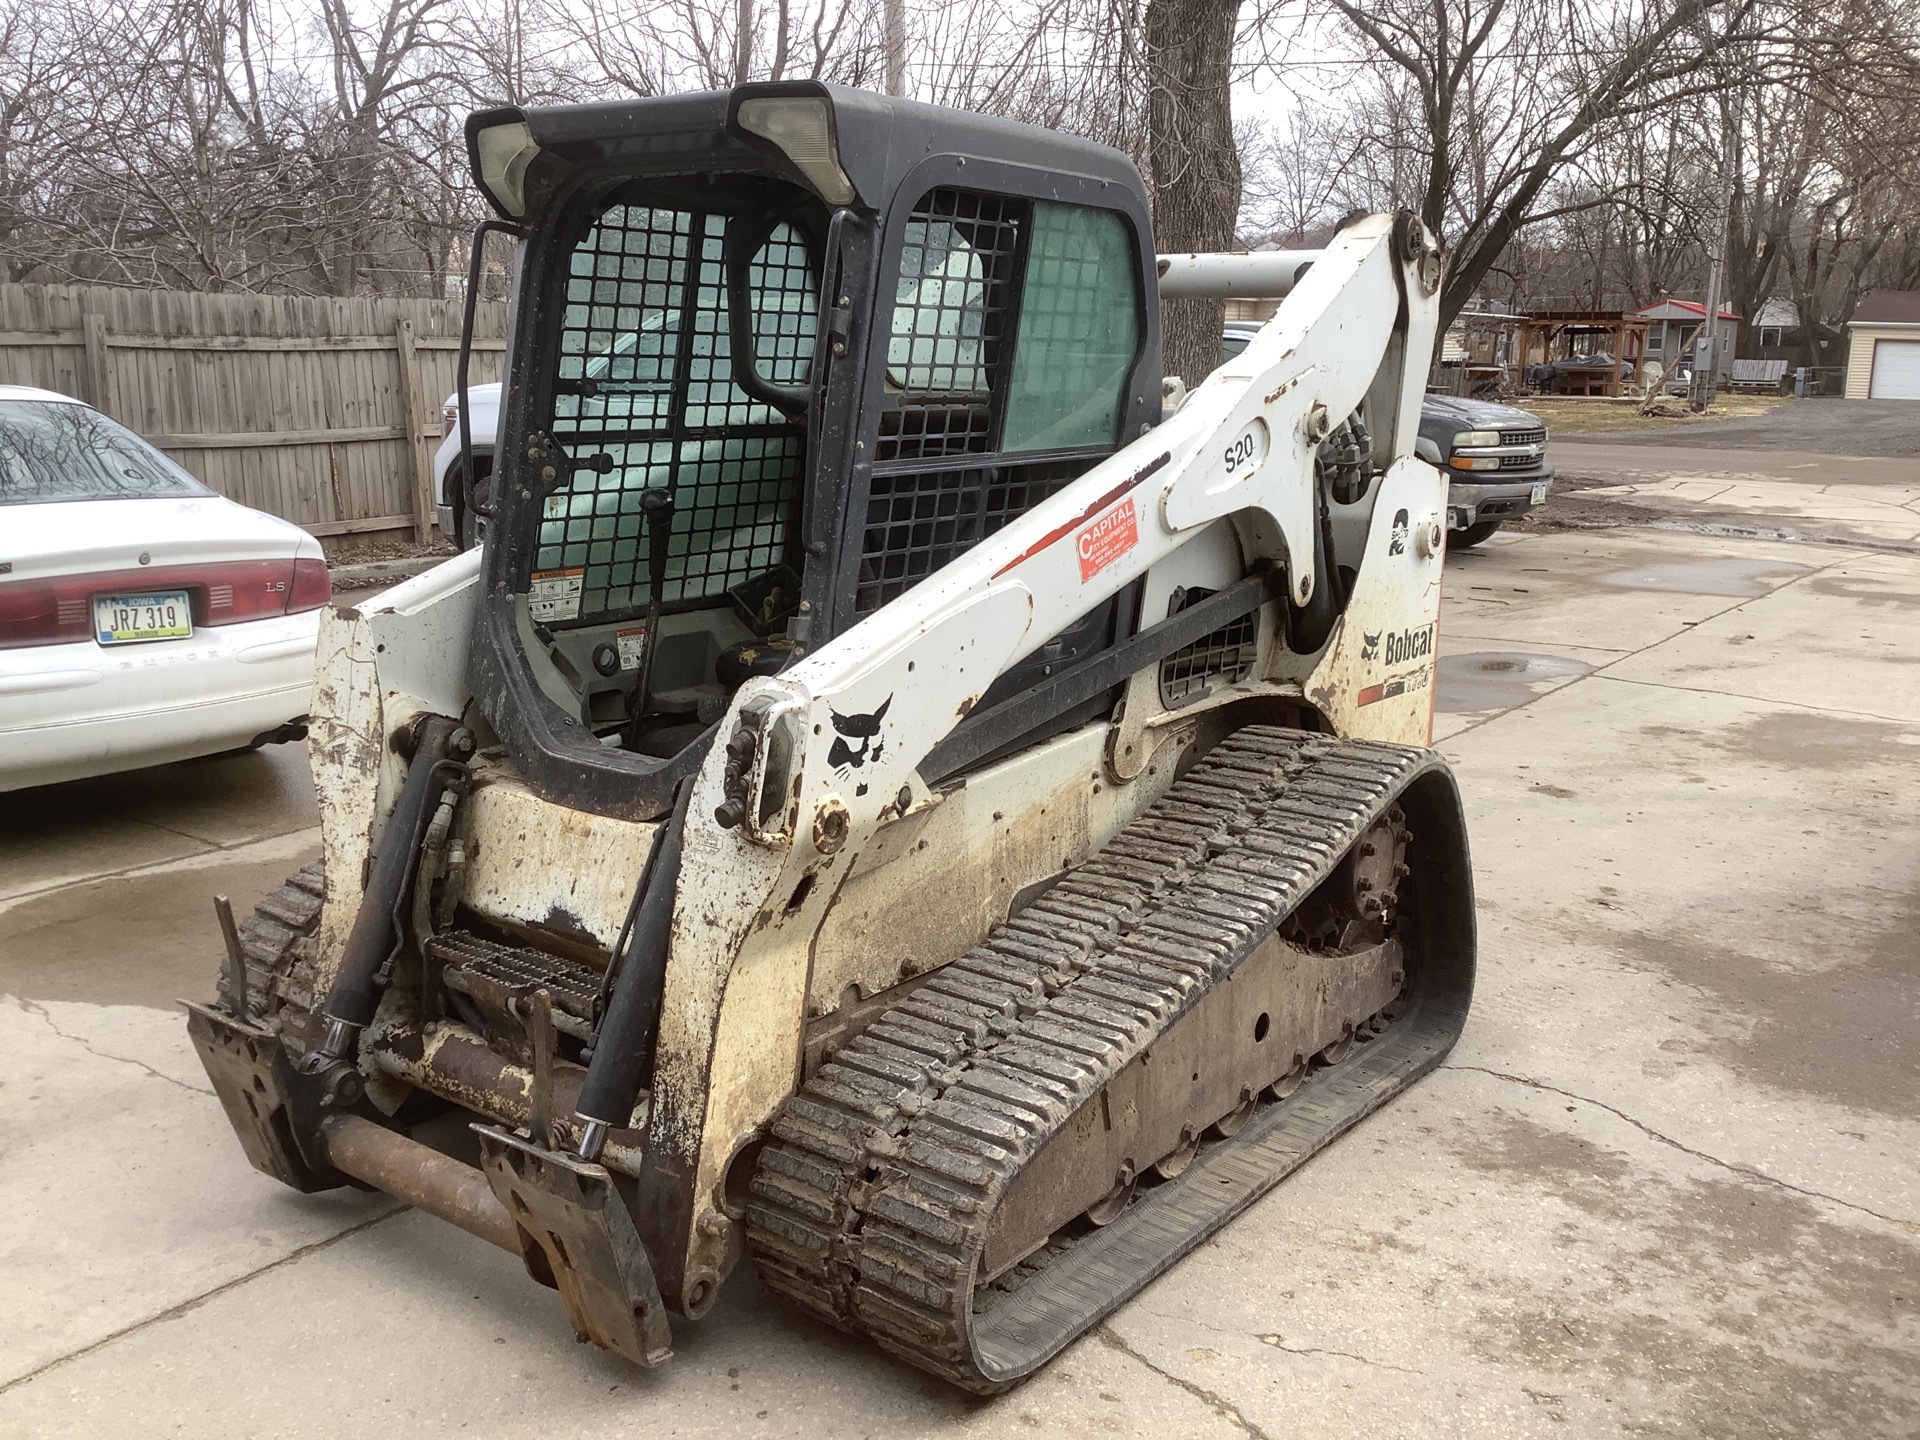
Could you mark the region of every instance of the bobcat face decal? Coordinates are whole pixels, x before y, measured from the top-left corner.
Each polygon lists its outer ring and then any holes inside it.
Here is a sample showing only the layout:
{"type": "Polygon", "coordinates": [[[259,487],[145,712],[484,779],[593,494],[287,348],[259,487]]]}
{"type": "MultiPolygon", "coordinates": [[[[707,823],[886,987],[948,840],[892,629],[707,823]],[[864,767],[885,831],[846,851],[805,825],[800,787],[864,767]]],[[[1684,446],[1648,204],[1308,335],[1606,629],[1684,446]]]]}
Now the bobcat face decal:
{"type": "Polygon", "coordinates": [[[828,762],[837,769],[860,769],[871,759],[877,761],[884,752],[884,741],[880,736],[882,723],[893,698],[890,694],[873,712],[843,716],[829,707],[830,720],[837,733],[829,752],[828,762]],[[859,741],[858,748],[848,744],[849,740],[859,741]]]}

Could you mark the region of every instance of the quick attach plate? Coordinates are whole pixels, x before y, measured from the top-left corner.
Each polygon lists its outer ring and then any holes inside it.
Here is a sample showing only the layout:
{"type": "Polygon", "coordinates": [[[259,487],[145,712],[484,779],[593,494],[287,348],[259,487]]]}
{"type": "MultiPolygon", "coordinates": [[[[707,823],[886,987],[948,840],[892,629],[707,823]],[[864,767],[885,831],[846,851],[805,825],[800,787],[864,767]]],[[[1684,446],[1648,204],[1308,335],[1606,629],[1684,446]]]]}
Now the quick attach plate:
{"type": "Polygon", "coordinates": [[[669,1359],[671,1338],[666,1311],[645,1249],[606,1168],[575,1156],[542,1148],[497,1126],[476,1124],[471,1127],[479,1138],[484,1173],[517,1228],[523,1260],[532,1278],[560,1291],[576,1334],[646,1367],[669,1359]]]}
{"type": "Polygon", "coordinates": [[[237,1019],[212,1006],[186,1001],[189,1034],[247,1158],[258,1170],[305,1194],[353,1183],[327,1163],[318,1127],[321,1116],[317,1081],[298,1073],[277,1034],[237,1019]]]}

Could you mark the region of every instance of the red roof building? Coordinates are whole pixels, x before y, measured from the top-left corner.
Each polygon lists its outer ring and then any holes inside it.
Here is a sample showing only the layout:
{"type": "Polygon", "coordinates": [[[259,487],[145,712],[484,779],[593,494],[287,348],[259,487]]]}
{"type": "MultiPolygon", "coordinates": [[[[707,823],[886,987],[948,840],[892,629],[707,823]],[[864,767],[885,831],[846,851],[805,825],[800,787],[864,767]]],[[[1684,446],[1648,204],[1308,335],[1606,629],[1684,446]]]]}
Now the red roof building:
{"type": "MultiPolygon", "coordinates": [[[[1650,361],[1658,362],[1669,372],[1693,361],[1696,341],[1704,327],[1707,306],[1701,302],[1665,297],[1634,312],[1648,321],[1647,356],[1650,361]]],[[[1719,342],[1715,368],[1723,380],[1729,377],[1738,339],[1740,316],[1724,305],[1719,312],[1719,322],[1715,328],[1719,342]]]]}

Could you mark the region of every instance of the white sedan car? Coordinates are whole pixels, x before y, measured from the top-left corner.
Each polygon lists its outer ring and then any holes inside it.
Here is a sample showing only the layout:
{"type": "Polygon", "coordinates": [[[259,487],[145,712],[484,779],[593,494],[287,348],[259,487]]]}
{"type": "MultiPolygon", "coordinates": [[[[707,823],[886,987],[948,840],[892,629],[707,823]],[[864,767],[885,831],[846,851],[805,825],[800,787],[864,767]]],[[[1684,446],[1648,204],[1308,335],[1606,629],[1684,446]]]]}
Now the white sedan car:
{"type": "Polygon", "coordinates": [[[299,738],[305,733],[319,617],[331,594],[328,570],[319,542],[298,527],[220,497],[130,431],[79,401],[50,392],[0,384],[0,792],[299,738]]]}

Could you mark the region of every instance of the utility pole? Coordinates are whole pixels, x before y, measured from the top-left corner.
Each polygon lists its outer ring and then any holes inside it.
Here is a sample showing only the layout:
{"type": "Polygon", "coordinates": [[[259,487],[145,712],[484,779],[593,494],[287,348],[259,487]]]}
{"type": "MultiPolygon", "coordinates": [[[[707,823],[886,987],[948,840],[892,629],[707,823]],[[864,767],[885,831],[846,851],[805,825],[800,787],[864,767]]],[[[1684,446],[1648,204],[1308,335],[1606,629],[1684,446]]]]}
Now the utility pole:
{"type": "Polygon", "coordinates": [[[1719,323],[1726,255],[1729,246],[1737,145],[1738,98],[1737,91],[1731,101],[1726,93],[1715,96],[1721,119],[1721,156],[1717,236],[1710,263],[1704,318],[1695,349],[1695,370],[1689,390],[1689,406],[1695,413],[1704,412],[1715,399],[1723,356],[1719,323]]]}
{"type": "Polygon", "coordinates": [[[754,20],[753,0],[737,0],[736,39],[736,51],[734,73],[734,85],[746,84],[749,78],[752,50],[752,35],[754,20]]]}
{"type": "Polygon", "coordinates": [[[886,92],[894,97],[906,95],[905,77],[906,24],[905,19],[905,0],[885,0],[884,13],[884,37],[886,92]]]}

